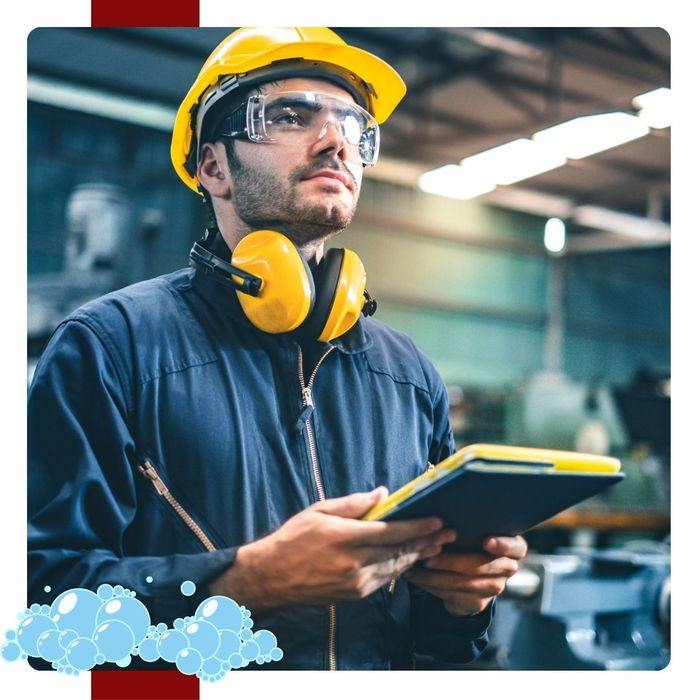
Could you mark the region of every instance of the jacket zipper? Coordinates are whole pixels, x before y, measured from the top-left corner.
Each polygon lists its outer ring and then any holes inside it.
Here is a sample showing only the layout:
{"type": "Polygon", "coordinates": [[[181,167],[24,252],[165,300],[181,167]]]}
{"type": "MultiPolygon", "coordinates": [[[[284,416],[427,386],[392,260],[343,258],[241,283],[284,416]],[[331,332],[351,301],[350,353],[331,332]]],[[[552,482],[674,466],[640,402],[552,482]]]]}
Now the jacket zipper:
{"type": "MultiPolygon", "coordinates": [[[[318,498],[319,501],[326,500],[325,492],[322,483],[315,440],[311,423],[311,414],[305,421],[304,425],[311,462],[312,470],[318,498]]],[[[313,409],[312,390],[313,382],[321,364],[330,353],[334,350],[333,346],[329,347],[319,360],[309,378],[308,385],[304,383],[303,359],[301,347],[298,345],[298,372],[303,404],[305,408],[313,409]]],[[[329,608],[329,670],[336,670],[335,644],[336,626],[336,607],[332,604],[329,608]]]]}
{"type": "Polygon", "coordinates": [[[146,478],[150,480],[159,496],[163,497],[190,529],[209,552],[216,551],[214,546],[194,520],[174,497],[164,483],[151,463],[147,460],[144,460],[136,466],[140,473],[146,478]]]}

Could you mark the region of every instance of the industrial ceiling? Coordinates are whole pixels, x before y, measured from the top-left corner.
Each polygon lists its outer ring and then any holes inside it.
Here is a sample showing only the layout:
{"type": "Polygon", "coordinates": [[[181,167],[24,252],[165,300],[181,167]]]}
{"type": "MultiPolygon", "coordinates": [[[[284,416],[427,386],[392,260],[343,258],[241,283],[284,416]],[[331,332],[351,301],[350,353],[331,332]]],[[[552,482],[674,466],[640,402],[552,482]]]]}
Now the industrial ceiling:
{"type": "MultiPolygon", "coordinates": [[[[414,185],[420,173],[521,137],[576,116],[615,111],[633,112],[632,98],[659,87],[670,87],[670,36],[661,28],[620,27],[616,28],[343,28],[334,28],[348,42],[378,54],[397,69],[408,85],[408,94],[393,116],[382,128],[382,157],[373,177],[414,185]]],[[[555,169],[482,196],[485,202],[545,216],[559,216],[571,221],[581,249],[668,244],[670,209],[670,128],[652,130],[647,136],[555,169]],[[628,227],[650,228],[654,235],[638,237],[623,234],[628,227]],[[608,219],[585,219],[592,208],[610,213],[608,219]]],[[[232,28],[137,28],[133,29],[36,29],[29,37],[28,74],[176,108],[210,51],[232,28]]]]}

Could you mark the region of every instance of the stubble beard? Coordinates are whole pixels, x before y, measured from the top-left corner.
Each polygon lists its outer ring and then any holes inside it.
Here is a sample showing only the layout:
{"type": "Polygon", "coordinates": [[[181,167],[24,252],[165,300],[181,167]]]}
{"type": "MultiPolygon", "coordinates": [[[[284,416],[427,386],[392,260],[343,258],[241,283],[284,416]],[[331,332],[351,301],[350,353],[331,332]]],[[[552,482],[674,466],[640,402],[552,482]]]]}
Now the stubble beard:
{"type": "MultiPolygon", "coordinates": [[[[343,230],[352,222],[357,204],[356,195],[350,206],[344,206],[331,195],[337,194],[332,188],[328,190],[329,197],[313,205],[304,204],[299,199],[296,188],[297,183],[314,172],[325,168],[338,169],[338,165],[325,156],[310,166],[301,166],[292,171],[286,180],[278,179],[265,172],[244,165],[238,158],[232,143],[228,142],[226,148],[229,165],[235,184],[232,201],[238,216],[251,230],[268,229],[281,231],[301,249],[313,244],[319,244],[343,230]]],[[[355,181],[355,192],[359,191],[355,181]]]]}

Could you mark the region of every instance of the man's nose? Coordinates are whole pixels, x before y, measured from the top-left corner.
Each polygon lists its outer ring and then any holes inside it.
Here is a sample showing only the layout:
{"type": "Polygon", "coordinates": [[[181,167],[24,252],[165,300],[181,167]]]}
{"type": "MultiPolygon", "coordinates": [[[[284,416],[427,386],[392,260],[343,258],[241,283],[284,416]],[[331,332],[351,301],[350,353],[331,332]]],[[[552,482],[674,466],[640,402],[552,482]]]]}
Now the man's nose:
{"type": "Polygon", "coordinates": [[[347,144],[339,122],[335,119],[327,119],[323,125],[313,145],[313,149],[315,153],[327,152],[334,155],[339,154],[342,158],[343,153],[347,151],[347,144]]]}

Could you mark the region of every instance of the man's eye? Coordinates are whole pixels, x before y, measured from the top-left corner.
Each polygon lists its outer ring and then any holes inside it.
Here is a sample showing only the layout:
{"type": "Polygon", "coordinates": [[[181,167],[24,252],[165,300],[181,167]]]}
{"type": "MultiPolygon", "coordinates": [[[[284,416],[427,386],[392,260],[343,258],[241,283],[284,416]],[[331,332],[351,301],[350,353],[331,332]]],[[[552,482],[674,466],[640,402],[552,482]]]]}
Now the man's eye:
{"type": "Polygon", "coordinates": [[[305,123],[301,115],[295,112],[289,111],[285,111],[271,116],[270,121],[271,124],[281,126],[303,126],[305,123]]]}

